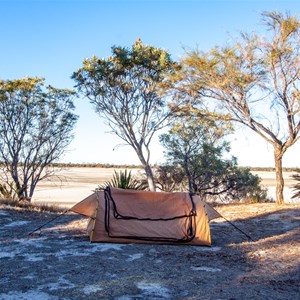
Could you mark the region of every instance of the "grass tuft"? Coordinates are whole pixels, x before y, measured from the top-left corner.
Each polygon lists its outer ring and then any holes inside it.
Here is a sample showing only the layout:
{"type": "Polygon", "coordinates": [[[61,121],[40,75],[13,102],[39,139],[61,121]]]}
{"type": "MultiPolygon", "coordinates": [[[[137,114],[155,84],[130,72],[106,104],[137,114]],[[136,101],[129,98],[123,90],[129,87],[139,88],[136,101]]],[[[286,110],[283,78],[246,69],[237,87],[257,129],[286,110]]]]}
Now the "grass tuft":
{"type": "Polygon", "coordinates": [[[65,211],[66,209],[59,206],[55,204],[39,203],[33,203],[26,201],[22,201],[7,199],[0,199],[0,205],[8,206],[14,208],[16,208],[28,211],[46,212],[55,213],[61,213],[65,211]]]}

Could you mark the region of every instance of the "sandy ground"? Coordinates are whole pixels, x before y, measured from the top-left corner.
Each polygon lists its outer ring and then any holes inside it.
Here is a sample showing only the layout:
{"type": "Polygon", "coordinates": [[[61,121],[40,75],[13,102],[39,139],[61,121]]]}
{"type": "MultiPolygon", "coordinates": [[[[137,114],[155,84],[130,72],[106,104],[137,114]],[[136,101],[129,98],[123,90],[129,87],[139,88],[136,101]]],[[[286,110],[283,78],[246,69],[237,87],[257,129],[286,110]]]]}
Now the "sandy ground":
{"type": "MultiPolygon", "coordinates": [[[[55,177],[50,180],[41,182],[36,189],[34,196],[33,201],[39,202],[52,203],[67,207],[70,207],[83,199],[92,193],[97,186],[112,178],[114,172],[114,168],[68,168],[70,169],[63,170],[59,173],[59,177],[55,177]]],[[[269,197],[275,199],[275,188],[276,184],[274,172],[253,172],[254,174],[259,175],[262,179],[262,184],[269,189],[269,197]]],[[[295,183],[291,178],[292,172],[284,172],[284,176],[286,183],[284,194],[286,202],[297,202],[300,200],[291,200],[292,192],[291,186],[295,183]]],[[[142,171],[137,169],[132,169],[132,175],[142,171]]]]}
{"type": "Polygon", "coordinates": [[[28,233],[56,217],[58,215],[13,209],[0,205],[0,299],[7,300],[29,299],[38,300],[114,299],[118,300],[143,299],[255,299],[290,300],[299,299],[300,291],[300,204],[288,205],[278,207],[274,204],[231,205],[215,207],[221,214],[252,237],[252,242],[222,218],[211,221],[211,230],[213,242],[213,247],[128,244],[90,243],[85,234],[86,218],[73,214],[65,214],[29,237],[28,233]]]}

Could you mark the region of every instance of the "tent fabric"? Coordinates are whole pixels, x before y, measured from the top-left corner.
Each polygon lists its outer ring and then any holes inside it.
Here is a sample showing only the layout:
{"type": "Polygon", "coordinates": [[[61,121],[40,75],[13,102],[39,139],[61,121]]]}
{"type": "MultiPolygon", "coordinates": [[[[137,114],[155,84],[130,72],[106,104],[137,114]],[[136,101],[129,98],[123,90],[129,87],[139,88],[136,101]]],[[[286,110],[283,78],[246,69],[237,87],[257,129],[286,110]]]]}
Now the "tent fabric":
{"type": "Polygon", "coordinates": [[[199,196],[192,196],[188,193],[176,192],[172,193],[129,190],[112,188],[109,188],[104,191],[97,191],[72,207],[70,211],[91,217],[87,229],[91,242],[135,243],[183,244],[211,246],[211,238],[209,224],[209,220],[218,216],[217,212],[202,201],[199,196]]]}
{"type": "Polygon", "coordinates": [[[87,216],[94,219],[97,206],[97,200],[96,193],[94,193],[92,194],[83,200],[73,206],[70,210],[74,212],[75,213],[81,214],[87,216]]]}
{"type": "Polygon", "coordinates": [[[201,204],[204,208],[208,218],[209,222],[214,219],[219,218],[223,218],[223,216],[219,213],[212,207],[208,204],[202,200],[201,199],[199,196],[195,195],[196,196],[193,196],[194,201],[198,202],[200,204],[201,202],[201,204]]]}

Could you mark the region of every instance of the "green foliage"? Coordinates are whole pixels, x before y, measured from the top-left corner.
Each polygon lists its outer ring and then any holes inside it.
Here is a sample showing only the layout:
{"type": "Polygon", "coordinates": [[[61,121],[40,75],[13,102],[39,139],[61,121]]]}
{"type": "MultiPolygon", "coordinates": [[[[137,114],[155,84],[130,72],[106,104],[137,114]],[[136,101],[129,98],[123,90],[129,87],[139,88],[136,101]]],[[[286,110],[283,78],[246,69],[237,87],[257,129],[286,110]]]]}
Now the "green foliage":
{"type": "Polygon", "coordinates": [[[260,178],[251,174],[249,169],[238,168],[236,158],[226,159],[222,158],[229,150],[229,145],[224,139],[225,130],[221,135],[218,126],[211,127],[211,123],[204,123],[196,122],[192,116],[188,116],[175,123],[168,133],[161,135],[161,141],[166,150],[165,154],[168,160],[168,166],[158,169],[157,176],[161,186],[171,189],[183,190],[184,188],[203,197],[242,200],[240,199],[258,201],[267,196],[265,192],[260,186],[260,178]]]}
{"type": "Polygon", "coordinates": [[[294,173],[292,176],[293,180],[297,181],[295,182],[297,183],[293,185],[293,189],[294,193],[292,197],[293,198],[300,198],[300,170],[297,170],[295,175],[294,173]]]}
{"type": "Polygon", "coordinates": [[[109,181],[107,181],[103,184],[99,186],[98,187],[99,190],[104,190],[107,186],[112,187],[123,189],[144,190],[148,189],[147,188],[147,184],[145,181],[139,180],[135,178],[131,175],[131,171],[128,172],[126,168],[125,171],[120,170],[119,173],[115,171],[114,172],[113,178],[109,181]]]}
{"type": "MultiPolygon", "coordinates": [[[[83,62],[83,67],[74,72],[72,77],[77,83],[77,87],[81,90],[86,92],[89,97],[88,91],[90,91],[95,95],[104,96],[110,95],[113,91],[118,90],[125,94],[135,92],[139,87],[135,86],[136,82],[143,83],[144,87],[154,88],[154,86],[157,82],[161,82],[164,78],[165,74],[171,72],[175,64],[172,60],[169,53],[165,50],[148,45],[144,45],[139,38],[131,48],[116,46],[112,46],[112,55],[106,59],[94,56],[90,58],[86,58],[83,62]],[[85,86],[90,85],[97,82],[97,86],[85,86]]],[[[153,93],[153,90],[149,90],[148,93],[153,93]]]]}
{"type": "Polygon", "coordinates": [[[229,171],[227,181],[229,188],[226,197],[230,199],[253,203],[264,202],[268,200],[267,189],[262,186],[260,177],[251,173],[250,168],[242,167],[238,167],[237,165],[233,165],[231,169],[227,170],[229,171]]]}
{"type": "Polygon", "coordinates": [[[185,191],[186,189],[187,182],[185,174],[182,168],[179,167],[175,165],[161,165],[163,166],[159,166],[156,168],[155,177],[156,187],[160,190],[166,192],[181,191],[185,191]]]}
{"type": "MultiPolygon", "coordinates": [[[[202,169],[202,173],[194,173],[198,178],[193,181],[193,192],[199,195],[204,199],[215,200],[219,199],[229,201],[240,201],[252,203],[265,202],[267,199],[267,190],[261,186],[261,180],[258,176],[251,173],[249,168],[245,168],[234,165],[230,166],[228,164],[226,169],[221,170],[207,169],[202,169]]],[[[177,165],[167,165],[158,167],[155,174],[156,183],[160,190],[168,192],[179,191],[186,191],[188,188],[188,180],[184,170],[180,165],[176,164],[177,165]]]]}
{"type": "Polygon", "coordinates": [[[142,136],[142,132],[147,136],[156,129],[161,126],[161,122],[164,121],[165,100],[158,93],[159,85],[164,79],[166,75],[172,73],[175,65],[171,58],[169,53],[165,50],[144,44],[138,39],[131,48],[112,46],[112,55],[106,59],[94,56],[84,60],[83,67],[74,72],[72,77],[76,82],[76,86],[80,92],[87,96],[94,105],[97,112],[103,117],[109,121],[114,133],[132,145],[133,134],[142,136]],[[149,120],[144,119],[146,115],[149,120]]]}

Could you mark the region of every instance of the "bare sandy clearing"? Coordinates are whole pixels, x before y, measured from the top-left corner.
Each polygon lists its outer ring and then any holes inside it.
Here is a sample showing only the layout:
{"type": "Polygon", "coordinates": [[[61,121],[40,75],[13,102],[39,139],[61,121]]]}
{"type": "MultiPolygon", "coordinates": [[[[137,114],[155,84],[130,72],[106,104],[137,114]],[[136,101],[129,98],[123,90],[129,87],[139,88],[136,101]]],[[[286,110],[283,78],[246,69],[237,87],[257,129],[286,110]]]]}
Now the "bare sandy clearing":
{"type": "MultiPolygon", "coordinates": [[[[61,205],[69,208],[76,203],[82,200],[92,193],[98,186],[111,179],[115,171],[119,172],[120,169],[114,168],[69,168],[58,173],[58,177],[54,177],[50,179],[39,183],[34,196],[33,201],[47,203],[52,203],[61,205]]],[[[139,173],[142,170],[136,169],[131,169],[132,175],[139,173]]]]}

